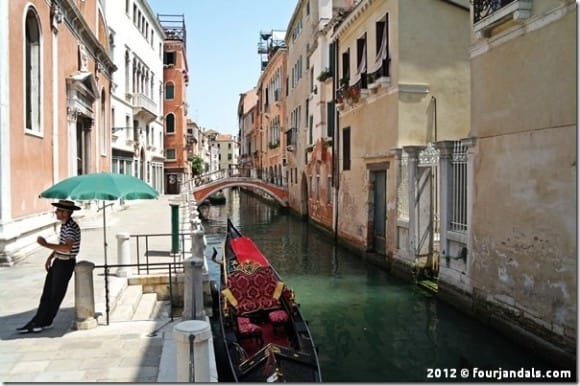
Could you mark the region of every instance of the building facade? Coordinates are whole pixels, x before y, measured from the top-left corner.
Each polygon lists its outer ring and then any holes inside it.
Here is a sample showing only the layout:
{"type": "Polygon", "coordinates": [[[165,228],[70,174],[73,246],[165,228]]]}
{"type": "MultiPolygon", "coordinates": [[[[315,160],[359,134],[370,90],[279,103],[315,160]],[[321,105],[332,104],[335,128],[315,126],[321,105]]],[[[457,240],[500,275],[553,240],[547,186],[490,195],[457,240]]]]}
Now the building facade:
{"type": "Polygon", "coordinates": [[[112,76],[117,68],[112,60],[106,20],[102,2],[95,0],[22,1],[17,0],[0,2],[0,130],[0,254],[2,263],[10,264],[34,247],[37,235],[53,230],[56,222],[49,202],[39,198],[39,193],[65,178],[76,175],[111,170],[111,102],[110,93],[112,76]]]}
{"type": "Polygon", "coordinates": [[[164,155],[163,136],[164,132],[163,121],[163,45],[165,34],[155,15],[146,1],[128,1],[124,2],[108,0],[105,4],[113,60],[119,69],[113,76],[111,116],[112,134],[112,172],[132,175],[148,183],[160,192],[164,192],[164,176],[163,169],[164,155]]]}
{"type": "Polygon", "coordinates": [[[239,161],[240,174],[247,177],[257,178],[257,165],[259,165],[258,158],[253,155],[258,147],[255,134],[257,131],[257,99],[256,87],[252,89],[240,94],[238,105],[238,118],[240,147],[239,145],[240,153],[239,161]]]}
{"type": "Polygon", "coordinates": [[[436,270],[439,253],[438,239],[439,221],[438,158],[434,143],[443,140],[458,140],[468,135],[469,113],[469,32],[468,28],[469,10],[467,3],[438,1],[413,2],[364,0],[358,3],[337,27],[335,34],[338,83],[335,98],[339,112],[336,137],[337,149],[337,191],[336,231],[339,237],[360,249],[386,256],[390,263],[401,265],[409,272],[428,267],[436,270]]]}
{"type": "Polygon", "coordinates": [[[485,1],[477,0],[472,4],[471,80],[471,145],[469,155],[469,206],[470,227],[464,272],[449,276],[441,286],[445,294],[454,294],[453,301],[464,300],[478,316],[511,332],[529,345],[539,345],[545,353],[556,361],[571,367],[576,365],[577,335],[577,133],[577,4],[573,1],[512,1],[485,8],[485,1]]]}
{"type": "Polygon", "coordinates": [[[165,193],[170,194],[180,193],[181,185],[191,178],[190,167],[188,161],[187,138],[187,101],[186,94],[189,77],[186,53],[186,32],[185,19],[183,15],[158,15],[158,19],[165,33],[165,39],[163,47],[164,113],[164,138],[165,160],[164,166],[165,176],[165,193]]]}
{"type": "Polygon", "coordinates": [[[335,1],[326,2],[310,2],[310,14],[312,21],[316,26],[309,54],[309,64],[308,75],[310,86],[309,105],[311,106],[306,135],[307,151],[305,172],[308,182],[308,216],[310,220],[326,229],[334,229],[335,225],[333,221],[336,195],[334,169],[334,137],[337,114],[336,105],[334,99],[336,64],[336,46],[332,38],[335,26],[342,20],[343,14],[348,7],[352,6],[351,2],[335,1]]]}
{"type": "Polygon", "coordinates": [[[270,38],[265,40],[264,50],[267,60],[263,61],[263,70],[257,84],[258,104],[258,122],[260,137],[259,160],[262,179],[269,183],[281,186],[287,186],[287,176],[286,119],[286,97],[287,87],[286,82],[287,50],[283,37],[283,31],[273,31],[269,34],[265,34],[270,38]]]}
{"type": "Polygon", "coordinates": [[[238,167],[239,161],[239,144],[236,136],[234,136],[227,134],[218,134],[215,138],[215,142],[218,153],[218,170],[227,171],[227,175],[238,175],[239,171],[238,167]]]}

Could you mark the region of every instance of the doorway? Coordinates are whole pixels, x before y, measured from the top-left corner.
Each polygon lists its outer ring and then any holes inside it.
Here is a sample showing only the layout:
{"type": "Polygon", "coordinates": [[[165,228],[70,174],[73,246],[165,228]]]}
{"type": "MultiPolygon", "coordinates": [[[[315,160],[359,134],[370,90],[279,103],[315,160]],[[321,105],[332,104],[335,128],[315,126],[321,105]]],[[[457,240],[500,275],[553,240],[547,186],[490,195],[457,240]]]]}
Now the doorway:
{"type": "Polygon", "coordinates": [[[387,221],[386,198],[387,176],[387,170],[376,170],[370,172],[370,179],[372,186],[372,211],[373,221],[372,248],[374,252],[384,255],[386,254],[386,225],[387,221]]]}

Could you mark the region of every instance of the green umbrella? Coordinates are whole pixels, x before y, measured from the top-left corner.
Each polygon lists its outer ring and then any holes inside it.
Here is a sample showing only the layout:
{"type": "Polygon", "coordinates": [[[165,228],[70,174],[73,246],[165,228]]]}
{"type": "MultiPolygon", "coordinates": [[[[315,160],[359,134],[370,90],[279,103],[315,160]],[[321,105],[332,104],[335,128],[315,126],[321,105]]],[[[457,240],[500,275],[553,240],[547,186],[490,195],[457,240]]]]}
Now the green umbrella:
{"type": "Polygon", "coordinates": [[[65,199],[70,199],[79,201],[96,199],[101,200],[111,200],[124,199],[128,200],[137,199],[150,199],[157,198],[159,194],[156,190],[143,181],[135,177],[128,175],[104,172],[99,173],[93,173],[74,176],[61,181],[41,193],[40,197],[46,198],[65,199]]]}
{"type": "Polygon", "coordinates": [[[159,193],[149,185],[143,181],[133,176],[114,173],[102,172],[98,173],[83,174],[64,179],[41,193],[40,197],[46,198],[63,199],[70,199],[79,201],[94,200],[103,200],[103,221],[104,243],[105,251],[104,255],[105,265],[107,265],[106,219],[104,200],[112,200],[123,199],[127,200],[140,199],[153,199],[158,197],[159,193]]]}
{"type": "MultiPolygon", "coordinates": [[[[135,177],[128,175],[104,172],[86,174],[70,177],[59,182],[41,193],[40,197],[45,198],[64,199],[68,199],[80,201],[93,200],[103,200],[103,222],[104,244],[104,252],[105,270],[108,265],[107,258],[107,254],[105,200],[112,200],[123,199],[127,200],[142,199],[153,199],[158,197],[159,193],[153,188],[143,181],[135,177]]],[[[108,287],[106,284],[107,307],[108,309],[108,287]]],[[[108,311],[107,313],[107,325],[108,323],[108,311]]]]}

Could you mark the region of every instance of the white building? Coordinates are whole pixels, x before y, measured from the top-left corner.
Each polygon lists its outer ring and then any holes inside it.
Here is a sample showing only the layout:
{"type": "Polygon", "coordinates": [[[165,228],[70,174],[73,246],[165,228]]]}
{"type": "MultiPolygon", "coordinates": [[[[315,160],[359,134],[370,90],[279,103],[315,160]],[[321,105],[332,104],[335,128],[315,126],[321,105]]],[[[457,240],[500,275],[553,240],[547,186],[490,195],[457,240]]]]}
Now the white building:
{"type": "Polygon", "coordinates": [[[227,170],[231,174],[238,174],[239,150],[239,144],[236,136],[231,135],[227,134],[218,134],[215,140],[217,146],[218,158],[218,170],[227,170]]]}
{"type": "Polygon", "coordinates": [[[112,150],[112,171],[135,176],[147,182],[160,192],[164,192],[163,163],[164,159],[163,138],[163,42],[165,35],[155,15],[146,0],[105,0],[105,9],[109,30],[109,39],[113,54],[113,60],[119,69],[113,75],[111,106],[112,150]]]}

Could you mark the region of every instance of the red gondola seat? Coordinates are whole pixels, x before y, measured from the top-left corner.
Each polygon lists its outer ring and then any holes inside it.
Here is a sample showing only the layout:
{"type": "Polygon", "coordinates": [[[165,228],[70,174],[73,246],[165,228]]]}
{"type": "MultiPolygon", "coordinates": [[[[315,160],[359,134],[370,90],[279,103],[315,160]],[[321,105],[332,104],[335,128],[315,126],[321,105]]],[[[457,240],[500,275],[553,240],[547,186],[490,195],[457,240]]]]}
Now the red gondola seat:
{"type": "Polygon", "coordinates": [[[238,339],[250,339],[255,341],[258,348],[261,348],[263,344],[263,336],[261,327],[251,322],[249,318],[245,317],[237,317],[238,331],[238,339]]]}

